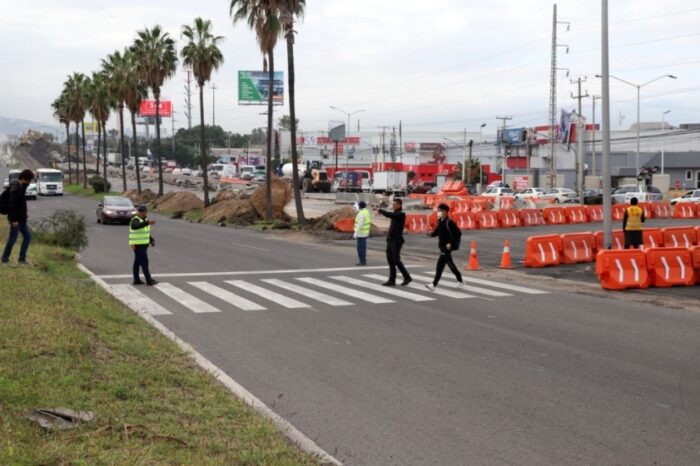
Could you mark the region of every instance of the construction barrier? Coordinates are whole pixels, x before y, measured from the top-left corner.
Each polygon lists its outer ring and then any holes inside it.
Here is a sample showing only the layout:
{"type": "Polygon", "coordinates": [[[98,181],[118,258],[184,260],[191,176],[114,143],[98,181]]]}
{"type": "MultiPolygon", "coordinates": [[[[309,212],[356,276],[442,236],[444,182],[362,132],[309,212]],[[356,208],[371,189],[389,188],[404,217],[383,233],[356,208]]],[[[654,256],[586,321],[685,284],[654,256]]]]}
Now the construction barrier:
{"type": "Polygon", "coordinates": [[[480,212],[486,210],[488,207],[489,200],[484,198],[476,198],[471,200],[471,211],[474,213],[480,212]]]}
{"type": "Polygon", "coordinates": [[[527,239],[526,244],[526,249],[524,261],[525,267],[542,267],[556,265],[560,265],[561,237],[558,235],[543,235],[539,236],[532,236],[527,239]]]}
{"type": "Polygon", "coordinates": [[[644,248],[656,248],[663,247],[664,243],[663,234],[660,228],[648,228],[643,230],[643,244],[644,248]]]}
{"type": "Polygon", "coordinates": [[[467,200],[463,200],[465,201],[454,201],[451,207],[450,208],[450,212],[457,213],[466,213],[471,211],[471,202],[467,200]]]}
{"type": "Polygon", "coordinates": [[[601,250],[597,253],[596,260],[596,273],[603,289],[622,290],[629,288],[647,288],[649,285],[649,278],[646,261],[646,257],[643,251],[635,249],[627,250],[601,250]]]}
{"type": "Polygon", "coordinates": [[[544,219],[546,224],[566,224],[566,216],[562,207],[548,207],[543,209],[542,210],[544,219]]]}
{"type": "Polygon", "coordinates": [[[697,244],[697,235],[695,227],[666,227],[661,229],[663,236],[664,246],[669,247],[682,247],[689,248],[692,246],[697,244]]]}
{"type": "Polygon", "coordinates": [[[593,232],[576,233],[564,234],[560,235],[561,241],[561,263],[566,264],[570,264],[586,262],[593,262],[595,255],[596,241],[593,232]]]}
{"type": "MultiPolygon", "coordinates": [[[[611,250],[624,250],[624,234],[622,230],[613,230],[612,235],[611,250]]],[[[604,232],[600,231],[596,231],[594,234],[596,241],[596,250],[598,251],[605,250],[604,239],[604,232]]]]}
{"type": "Polygon", "coordinates": [[[654,214],[653,203],[649,202],[639,202],[638,205],[642,209],[644,213],[645,219],[649,219],[654,218],[654,214]]]}
{"type": "Polygon", "coordinates": [[[521,222],[522,226],[533,226],[542,225],[545,223],[543,218],[542,213],[539,209],[520,209],[521,222]]]}
{"type": "Polygon", "coordinates": [[[493,211],[481,211],[474,214],[475,219],[479,229],[491,229],[500,227],[498,220],[497,213],[493,211]]]}
{"type": "Polygon", "coordinates": [[[653,205],[653,212],[655,218],[670,218],[672,214],[671,205],[667,202],[654,202],[653,205]]]}
{"type": "Polygon", "coordinates": [[[427,215],[411,214],[406,216],[405,229],[410,233],[428,232],[432,231],[429,223],[427,215]]]}
{"type": "Polygon", "coordinates": [[[517,227],[521,226],[521,220],[517,210],[500,210],[497,215],[501,227],[517,227]]]}
{"type": "Polygon", "coordinates": [[[469,230],[476,229],[477,227],[474,217],[473,213],[464,212],[466,213],[461,213],[455,214],[450,216],[455,223],[456,223],[460,230],[469,230]]]}
{"type": "Polygon", "coordinates": [[[612,219],[618,221],[619,221],[623,220],[624,214],[627,207],[629,207],[629,204],[616,204],[611,206],[612,208],[612,219]]]}
{"type": "Polygon", "coordinates": [[[586,212],[589,222],[603,222],[603,205],[590,205],[585,207],[586,212]]]}
{"type": "Polygon", "coordinates": [[[428,223],[431,231],[434,230],[437,224],[437,212],[435,211],[428,215],[428,223]]]}
{"type": "Polygon", "coordinates": [[[585,206],[573,206],[563,207],[564,212],[568,223],[585,223],[589,220],[587,218],[585,206]]]}
{"type": "Polygon", "coordinates": [[[691,252],[689,248],[683,247],[666,247],[664,248],[653,248],[645,251],[648,272],[651,285],[656,287],[685,286],[695,285],[695,273],[693,268],[691,252]]]}
{"type": "Polygon", "coordinates": [[[507,196],[501,196],[496,199],[496,206],[497,210],[509,210],[515,208],[515,197],[507,196]]]}
{"type": "Polygon", "coordinates": [[[691,256],[696,279],[696,284],[700,284],[700,246],[695,246],[690,248],[691,256]]]}
{"type": "Polygon", "coordinates": [[[350,233],[354,232],[354,226],[355,218],[342,218],[335,222],[334,227],[337,231],[350,233]]]}
{"type": "Polygon", "coordinates": [[[674,207],[672,217],[675,218],[695,218],[696,214],[696,206],[690,203],[677,203],[674,207]]]}

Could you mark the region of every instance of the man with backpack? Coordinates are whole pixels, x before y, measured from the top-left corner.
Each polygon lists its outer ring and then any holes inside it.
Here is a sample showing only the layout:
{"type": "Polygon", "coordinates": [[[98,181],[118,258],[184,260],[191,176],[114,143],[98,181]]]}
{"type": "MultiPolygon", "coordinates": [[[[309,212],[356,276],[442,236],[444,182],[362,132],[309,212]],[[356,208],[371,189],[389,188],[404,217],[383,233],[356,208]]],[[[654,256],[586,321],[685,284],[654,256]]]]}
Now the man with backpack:
{"type": "Polygon", "coordinates": [[[10,226],[10,233],[2,255],[1,262],[5,264],[9,263],[9,259],[14,245],[20,232],[24,236],[20,249],[18,261],[18,265],[27,265],[26,257],[29,245],[31,241],[31,235],[27,223],[28,218],[25,192],[28,186],[34,178],[34,174],[30,169],[25,169],[19,175],[18,179],[11,182],[9,187],[0,196],[0,213],[7,215],[10,226]]]}
{"type": "Polygon", "coordinates": [[[438,220],[435,228],[432,233],[428,233],[428,237],[439,237],[439,243],[440,255],[437,263],[435,276],[432,284],[425,285],[430,291],[434,291],[439,282],[446,264],[457,278],[459,288],[464,286],[462,275],[454,263],[451,253],[459,249],[461,238],[461,232],[455,222],[448,217],[449,206],[445,204],[439,204],[437,212],[438,220]]]}

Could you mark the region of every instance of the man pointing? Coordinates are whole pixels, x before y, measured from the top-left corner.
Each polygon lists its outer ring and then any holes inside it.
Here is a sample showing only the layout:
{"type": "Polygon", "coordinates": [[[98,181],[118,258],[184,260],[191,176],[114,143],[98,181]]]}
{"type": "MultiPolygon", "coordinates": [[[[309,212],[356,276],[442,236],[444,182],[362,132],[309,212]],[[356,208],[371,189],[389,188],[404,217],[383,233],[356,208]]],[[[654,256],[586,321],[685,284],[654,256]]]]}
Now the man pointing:
{"type": "Polygon", "coordinates": [[[129,234],[129,244],[134,252],[133,275],[134,280],[133,285],[141,285],[145,283],[140,280],[139,271],[142,268],[147,285],[154,285],[159,283],[151,277],[149,269],[148,250],[149,245],[155,246],[154,238],[151,235],[151,225],[157,223],[153,220],[147,220],[147,208],[142,204],[137,207],[137,215],[133,217],[130,223],[129,234]]]}

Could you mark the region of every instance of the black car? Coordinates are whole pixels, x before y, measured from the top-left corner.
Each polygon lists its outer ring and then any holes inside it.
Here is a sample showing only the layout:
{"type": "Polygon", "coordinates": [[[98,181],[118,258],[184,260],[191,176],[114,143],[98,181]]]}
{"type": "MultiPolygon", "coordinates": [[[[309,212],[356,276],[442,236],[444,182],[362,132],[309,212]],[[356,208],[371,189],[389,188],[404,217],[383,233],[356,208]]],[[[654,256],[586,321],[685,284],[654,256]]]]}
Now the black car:
{"type": "Polygon", "coordinates": [[[129,198],[116,196],[105,196],[98,204],[96,212],[97,222],[105,224],[109,222],[128,224],[132,218],[136,215],[136,210],[132,202],[129,198]]]}
{"type": "Polygon", "coordinates": [[[603,203],[603,191],[600,189],[585,189],[584,192],[584,204],[589,205],[599,205],[603,203]]]}

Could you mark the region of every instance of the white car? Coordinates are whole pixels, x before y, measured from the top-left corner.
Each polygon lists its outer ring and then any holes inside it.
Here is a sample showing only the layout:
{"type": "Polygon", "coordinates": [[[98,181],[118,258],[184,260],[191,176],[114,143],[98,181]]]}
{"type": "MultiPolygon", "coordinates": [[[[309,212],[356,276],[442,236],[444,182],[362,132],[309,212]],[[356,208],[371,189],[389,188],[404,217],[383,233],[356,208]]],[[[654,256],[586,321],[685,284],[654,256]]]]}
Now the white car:
{"type": "Polygon", "coordinates": [[[670,201],[670,205],[674,205],[678,203],[700,203],[700,188],[695,190],[689,191],[683,195],[675,198],[670,201]]]}
{"type": "Polygon", "coordinates": [[[621,185],[614,189],[611,194],[611,203],[616,204],[629,203],[632,198],[637,198],[639,202],[652,201],[659,201],[663,200],[663,195],[659,189],[653,186],[649,186],[648,188],[636,185],[621,185]]]}
{"type": "Polygon", "coordinates": [[[487,191],[481,195],[484,196],[491,197],[508,196],[513,196],[514,192],[512,188],[500,187],[491,187],[486,190],[487,191]]]}
{"type": "Polygon", "coordinates": [[[547,189],[544,194],[539,197],[543,199],[553,200],[554,203],[574,203],[578,202],[578,194],[574,191],[570,189],[566,188],[553,188],[547,189]]]}
{"type": "Polygon", "coordinates": [[[540,197],[546,193],[546,188],[536,188],[528,188],[518,191],[515,195],[516,198],[520,199],[528,197],[540,197]]]}
{"type": "Polygon", "coordinates": [[[192,174],[192,169],[188,168],[182,168],[181,170],[181,174],[185,176],[191,176],[192,174]]]}
{"type": "Polygon", "coordinates": [[[203,176],[203,171],[200,169],[195,169],[191,171],[191,176],[199,177],[203,176]]]}
{"type": "Polygon", "coordinates": [[[175,168],[171,170],[172,175],[181,175],[183,174],[181,169],[179,168],[175,168]]]}

